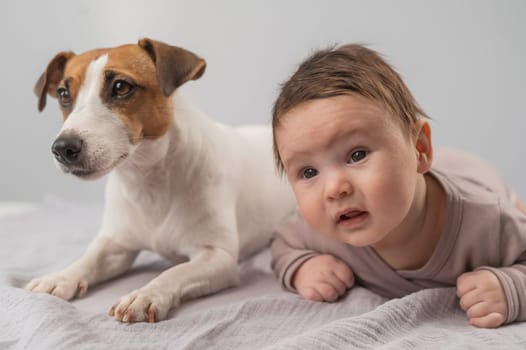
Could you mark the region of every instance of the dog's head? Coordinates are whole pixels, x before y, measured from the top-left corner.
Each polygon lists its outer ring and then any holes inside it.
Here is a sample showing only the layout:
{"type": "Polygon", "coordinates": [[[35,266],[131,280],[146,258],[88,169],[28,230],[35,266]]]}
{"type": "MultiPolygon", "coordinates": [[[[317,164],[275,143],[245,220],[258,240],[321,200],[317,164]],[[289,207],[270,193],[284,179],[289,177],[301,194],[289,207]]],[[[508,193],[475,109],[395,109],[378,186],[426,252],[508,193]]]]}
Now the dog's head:
{"type": "Polygon", "coordinates": [[[63,114],[64,123],[58,136],[51,147],[58,165],[64,170],[82,178],[97,178],[107,173],[132,153],[135,148],[142,140],[158,138],[165,134],[173,121],[173,102],[170,96],[181,85],[187,81],[198,79],[204,72],[206,65],[205,61],[193,53],[184,49],[149,39],[142,39],[136,44],[126,45],[113,48],[92,50],[79,55],[69,52],[60,52],[50,62],[33,89],[38,98],[38,108],[41,112],[45,107],[47,94],[57,99],[63,114]]]}

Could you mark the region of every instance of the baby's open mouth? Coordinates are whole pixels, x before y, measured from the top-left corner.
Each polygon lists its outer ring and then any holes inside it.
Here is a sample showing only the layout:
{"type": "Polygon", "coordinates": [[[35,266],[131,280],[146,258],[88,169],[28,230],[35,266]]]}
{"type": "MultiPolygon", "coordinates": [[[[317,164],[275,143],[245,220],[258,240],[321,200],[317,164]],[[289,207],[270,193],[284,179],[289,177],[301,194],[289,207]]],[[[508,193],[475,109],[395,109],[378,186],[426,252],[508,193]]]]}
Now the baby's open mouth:
{"type": "Polygon", "coordinates": [[[338,217],[337,220],[338,223],[351,220],[357,218],[367,215],[367,212],[365,211],[353,210],[346,212],[338,217]]]}

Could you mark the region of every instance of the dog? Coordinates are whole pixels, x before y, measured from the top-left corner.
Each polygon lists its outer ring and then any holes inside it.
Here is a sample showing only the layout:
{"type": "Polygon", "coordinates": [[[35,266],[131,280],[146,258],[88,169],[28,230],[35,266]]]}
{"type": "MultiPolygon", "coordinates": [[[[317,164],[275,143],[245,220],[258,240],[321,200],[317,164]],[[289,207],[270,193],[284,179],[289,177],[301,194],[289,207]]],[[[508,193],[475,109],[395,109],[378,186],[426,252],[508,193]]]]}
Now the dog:
{"type": "Polygon", "coordinates": [[[39,112],[45,108],[47,95],[57,98],[63,115],[64,123],[52,146],[55,161],[63,171],[83,179],[96,179],[109,174],[106,186],[104,211],[100,231],[81,258],[62,271],[34,279],[25,286],[27,290],[46,293],[68,300],[85,294],[89,287],[122,274],[129,269],[141,250],[152,250],[168,260],[179,261],[182,255],[188,260],[168,269],[144,286],[121,298],[110,308],[109,315],[122,322],[155,322],[165,319],[169,311],[185,300],[207,295],[238,284],[238,261],[268,246],[273,229],[294,209],[294,200],[290,188],[274,169],[271,129],[266,126],[231,127],[215,122],[202,113],[180,94],[179,87],[189,81],[201,78],[207,63],[193,52],[145,37],[136,43],[107,49],[96,49],[77,55],[72,52],[60,52],[50,62],[35,86],[39,112]]]}

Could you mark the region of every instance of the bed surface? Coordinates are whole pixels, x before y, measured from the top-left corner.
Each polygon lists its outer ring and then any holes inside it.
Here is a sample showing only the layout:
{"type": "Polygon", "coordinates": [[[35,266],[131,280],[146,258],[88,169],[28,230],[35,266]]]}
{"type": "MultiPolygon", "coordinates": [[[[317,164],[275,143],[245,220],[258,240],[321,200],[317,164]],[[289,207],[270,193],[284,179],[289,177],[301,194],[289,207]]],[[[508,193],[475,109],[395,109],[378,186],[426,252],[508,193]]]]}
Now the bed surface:
{"type": "Polygon", "coordinates": [[[319,303],[304,301],[298,295],[283,291],[270,271],[270,253],[268,249],[241,263],[241,285],[204,298],[184,303],[181,307],[170,312],[167,320],[153,324],[122,324],[107,316],[110,306],[121,296],[145,284],[171,264],[154,254],[147,252],[141,253],[132,270],[124,276],[90,289],[86,296],[70,303],[48,295],[30,293],[19,288],[31,278],[61,269],[81,255],[99,227],[102,210],[101,206],[72,203],[48,197],[42,204],[14,203],[0,203],[0,309],[0,349],[200,349],[341,349],[364,348],[399,349],[526,349],[526,323],[513,324],[491,330],[471,327],[459,307],[454,288],[429,289],[398,299],[388,300],[359,287],[354,287],[344,299],[336,303],[319,303]]]}

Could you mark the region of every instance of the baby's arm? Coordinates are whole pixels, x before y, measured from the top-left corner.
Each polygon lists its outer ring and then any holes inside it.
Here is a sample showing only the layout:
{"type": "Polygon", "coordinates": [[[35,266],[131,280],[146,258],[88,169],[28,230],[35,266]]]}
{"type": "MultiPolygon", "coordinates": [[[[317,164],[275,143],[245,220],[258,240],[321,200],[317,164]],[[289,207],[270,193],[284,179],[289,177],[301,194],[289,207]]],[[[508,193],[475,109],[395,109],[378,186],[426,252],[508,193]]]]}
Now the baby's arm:
{"type": "Polygon", "coordinates": [[[351,288],[354,284],[354,276],[349,266],[336,257],[327,254],[312,257],[305,261],[295,272],[292,283],[300,295],[307,300],[333,302],[346,293],[347,289],[351,288]]]}
{"type": "Polygon", "coordinates": [[[275,233],[272,245],[272,267],[276,275],[284,287],[290,291],[297,292],[305,298],[310,300],[325,301],[334,301],[346,292],[354,283],[354,277],[352,271],[344,262],[329,254],[321,254],[316,242],[323,237],[318,237],[319,233],[313,231],[305,222],[298,213],[287,220],[275,233]]]}
{"type": "Polygon", "coordinates": [[[506,323],[526,320],[526,306],[523,301],[526,297],[526,207],[519,199],[515,199],[514,204],[517,211],[505,212],[501,219],[502,231],[500,254],[503,258],[499,267],[482,266],[473,272],[464,273],[457,280],[457,294],[460,299],[460,306],[465,311],[472,325],[483,328],[494,328],[506,323]]]}

